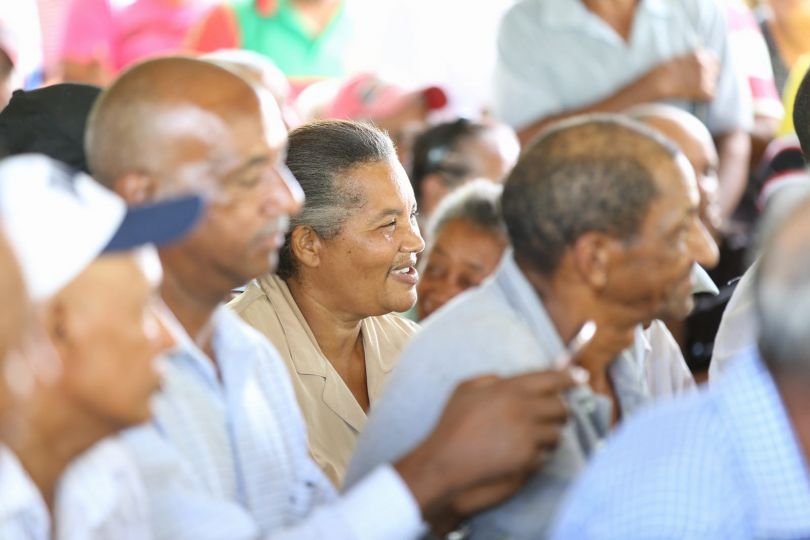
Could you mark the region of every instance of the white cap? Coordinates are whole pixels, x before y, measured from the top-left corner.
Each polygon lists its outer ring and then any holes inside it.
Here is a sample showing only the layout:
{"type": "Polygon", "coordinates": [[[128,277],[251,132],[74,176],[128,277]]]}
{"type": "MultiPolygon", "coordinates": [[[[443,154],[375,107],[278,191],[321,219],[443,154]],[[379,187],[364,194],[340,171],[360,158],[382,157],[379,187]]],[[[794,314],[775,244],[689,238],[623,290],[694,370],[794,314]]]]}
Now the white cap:
{"type": "Polygon", "coordinates": [[[121,198],[85,174],[71,172],[62,164],[44,156],[31,154],[17,156],[0,161],[0,222],[15,252],[32,299],[37,300],[47,299],[66,285],[103,252],[127,250],[151,243],[158,244],[173,240],[186,233],[196,222],[201,212],[201,200],[196,197],[188,197],[137,209],[129,209],[121,198]]]}

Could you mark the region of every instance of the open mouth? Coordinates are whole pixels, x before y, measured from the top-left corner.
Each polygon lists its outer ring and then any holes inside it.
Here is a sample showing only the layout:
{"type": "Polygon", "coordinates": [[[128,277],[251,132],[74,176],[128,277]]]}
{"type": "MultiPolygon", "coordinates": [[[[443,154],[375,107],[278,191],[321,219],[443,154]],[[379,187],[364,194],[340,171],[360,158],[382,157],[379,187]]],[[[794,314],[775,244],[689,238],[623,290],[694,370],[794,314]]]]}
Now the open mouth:
{"type": "Polygon", "coordinates": [[[418,281],[419,276],[418,272],[414,266],[410,265],[407,266],[395,268],[390,271],[390,274],[398,280],[409,285],[415,285],[418,281]]]}

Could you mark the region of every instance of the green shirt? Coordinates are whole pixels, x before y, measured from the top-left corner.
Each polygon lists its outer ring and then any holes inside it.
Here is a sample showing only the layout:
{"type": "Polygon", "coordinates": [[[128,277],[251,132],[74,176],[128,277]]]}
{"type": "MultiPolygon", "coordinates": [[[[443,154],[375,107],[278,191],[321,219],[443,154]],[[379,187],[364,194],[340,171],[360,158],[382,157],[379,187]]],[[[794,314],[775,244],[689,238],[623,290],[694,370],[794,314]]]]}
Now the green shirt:
{"type": "Polygon", "coordinates": [[[278,10],[271,16],[263,16],[257,12],[253,0],[231,0],[241,32],[241,44],[242,48],[260,53],[272,59],[288,77],[339,77],[344,74],[343,57],[350,35],[349,23],[343,2],[333,18],[319,35],[313,36],[307,31],[299,14],[289,0],[278,0],[278,10]]]}

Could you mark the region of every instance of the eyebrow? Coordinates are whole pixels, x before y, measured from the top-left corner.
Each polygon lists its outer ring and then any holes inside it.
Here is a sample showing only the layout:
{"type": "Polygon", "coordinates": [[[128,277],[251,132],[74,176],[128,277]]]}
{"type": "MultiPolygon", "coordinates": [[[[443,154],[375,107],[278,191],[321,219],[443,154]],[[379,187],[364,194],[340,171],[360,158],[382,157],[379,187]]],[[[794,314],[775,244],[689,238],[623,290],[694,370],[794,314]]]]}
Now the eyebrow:
{"type": "MultiPolygon", "coordinates": [[[[398,216],[402,213],[401,209],[393,208],[388,208],[383,210],[378,213],[371,219],[370,223],[375,223],[387,217],[394,217],[398,216]]],[[[415,203],[412,207],[410,212],[414,212],[417,210],[417,206],[415,203]]]]}
{"type": "Polygon", "coordinates": [[[270,160],[270,156],[263,154],[257,155],[250,158],[245,162],[235,168],[228,173],[228,176],[238,176],[254,168],[266,165],[270,160]]]}

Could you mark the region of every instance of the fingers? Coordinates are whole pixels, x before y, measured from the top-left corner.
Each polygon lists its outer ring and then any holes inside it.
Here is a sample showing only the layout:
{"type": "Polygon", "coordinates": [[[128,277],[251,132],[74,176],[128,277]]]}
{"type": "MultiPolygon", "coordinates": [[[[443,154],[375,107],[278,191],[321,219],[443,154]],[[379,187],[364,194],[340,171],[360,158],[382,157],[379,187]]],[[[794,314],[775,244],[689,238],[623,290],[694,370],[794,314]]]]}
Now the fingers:
{"type": "Polygon", "coordinates": [[[569,369],[563,370],[555,370],[535,371],[510,377],[503,380],[505,385],[513,386],[516,391],[521,391],[532,394],[540,394],[559,393],[574,387],[579,383],[569,369]]]}
{"type": "Polygon", "coordinates": [[[471,390],[488,386],[496,382],[501,380],[501,378],[495,375],[485,375],[473,378],[472,378],[465,381],[459,385],[459,389],[467,389],[471,390]]]}

